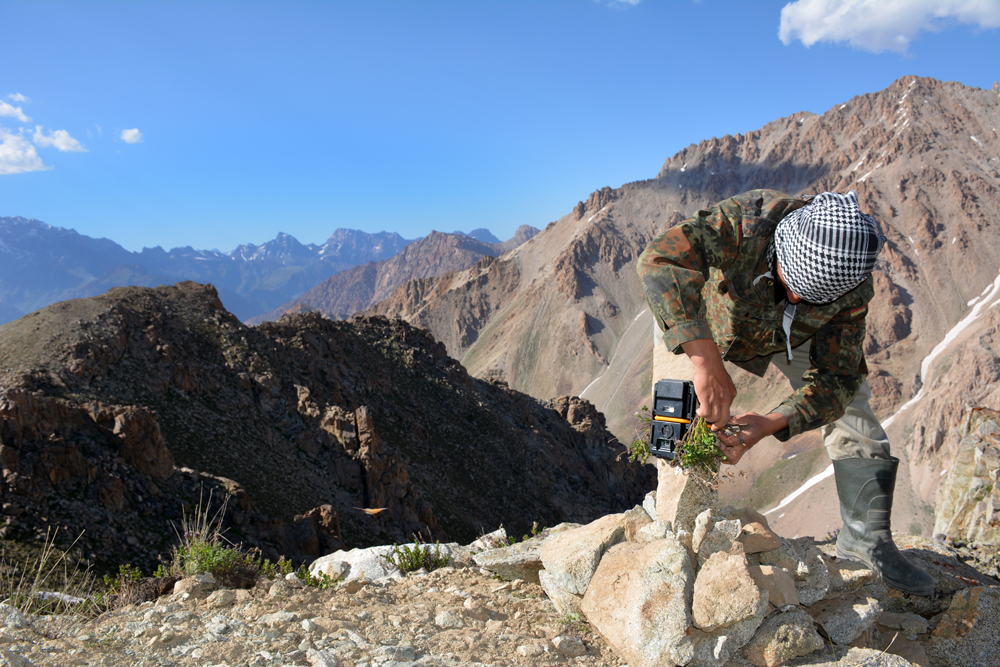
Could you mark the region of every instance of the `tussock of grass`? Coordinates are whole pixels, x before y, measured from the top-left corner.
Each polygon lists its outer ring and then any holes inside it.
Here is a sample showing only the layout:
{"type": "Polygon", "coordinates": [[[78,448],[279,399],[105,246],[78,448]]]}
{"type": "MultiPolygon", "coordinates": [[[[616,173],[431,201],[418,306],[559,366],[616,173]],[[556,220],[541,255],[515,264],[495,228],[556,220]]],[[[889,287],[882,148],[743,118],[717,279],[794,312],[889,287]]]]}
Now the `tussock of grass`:
{"type": "Polygon", "coordinates": [[[415,539],[413,546],[393,544],[392,554],[382,556],[385,560],[399,568],[402,572],[406,573],[423,569],[430,571],[447,566],[450,561],[450,556],[440,554],[440,542],[436,543],[432,554],[429,546],[421,543],[415,539]]]}

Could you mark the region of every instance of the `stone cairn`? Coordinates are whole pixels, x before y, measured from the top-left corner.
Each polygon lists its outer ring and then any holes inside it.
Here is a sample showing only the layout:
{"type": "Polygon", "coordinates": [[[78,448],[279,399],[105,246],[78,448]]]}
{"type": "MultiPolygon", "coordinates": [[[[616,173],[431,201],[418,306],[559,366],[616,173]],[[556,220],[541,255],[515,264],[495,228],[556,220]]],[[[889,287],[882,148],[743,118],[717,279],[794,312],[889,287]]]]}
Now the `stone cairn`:
{"type": "Polygon", "coordinates": [[[882,657],[865,665],[1000,665],[1000,642],[995,631],[1000,614],[1000,586],[953,557],[948,545],[912,536],[895,537],[905,554],[934,576],[938,591],[930,598],[905,595],[885,587],[873,571],[860,563],[835,558],[835,544],[818,542],[810,537],[786,539],[773,532],[762,515],[750,509],[720,508],[713,481],[708,475],[688,474],[659,460],[658,490],[647,495],[643,504],[621,514],[609,515],[583,526],[564,524],[548,531],[546,537],[475,554],[477,565],[504,578],[538,582],[562,614],[584,616],[630,667],[750,665],[772,667],[786,663],[854,665],[849,651],[863,650],[882,657]]]}

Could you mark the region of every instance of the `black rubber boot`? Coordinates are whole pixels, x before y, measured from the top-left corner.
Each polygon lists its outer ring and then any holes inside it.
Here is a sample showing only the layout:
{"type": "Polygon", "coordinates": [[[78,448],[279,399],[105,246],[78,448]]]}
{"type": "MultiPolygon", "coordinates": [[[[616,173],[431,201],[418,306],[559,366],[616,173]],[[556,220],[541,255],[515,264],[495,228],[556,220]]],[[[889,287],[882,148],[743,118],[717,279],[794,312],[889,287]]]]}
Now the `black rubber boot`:
{"type": "Polygon", "coordinates": [[[932,596],[935,586],[932,577],[909,562],[899,551],[893,541],[890,526],[890,520],[896,474],[899,460],[849,458],[833,461],[836,482],[844,525],[837,538],[837,557],[861,561],[880,574],[885,585],[909,594],[924,596],[932,596]]]}

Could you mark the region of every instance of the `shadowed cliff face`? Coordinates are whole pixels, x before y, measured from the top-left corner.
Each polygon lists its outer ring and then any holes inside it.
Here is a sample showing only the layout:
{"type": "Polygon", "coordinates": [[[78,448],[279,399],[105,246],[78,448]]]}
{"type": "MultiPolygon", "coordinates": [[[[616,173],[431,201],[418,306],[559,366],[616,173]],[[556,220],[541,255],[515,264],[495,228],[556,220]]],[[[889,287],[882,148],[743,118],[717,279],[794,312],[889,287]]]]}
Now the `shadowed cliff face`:
{"type": "MultiPolygon", "coordinates": [[[[888,241],[874,273],[876,295],[870,310],[865,348],[873,391],[873,406],[886,417],[918,391],[921,360],[968,311],[968,303],[995,280],[1000,262],[1000,136],[1000,108],[997,93],[927,78],[903,77],[881,92],[858,96],[819,115],[801,112],[748,133],[711,139],[689,146],[667,160],[656,178],[598,191],[514,252],[441,277],[406,283],[370,312],[401,318],[427,329],[477,377],[505,377],[512,387],[541,398],[572,392],[590,400],[607,416],[610,430],[623,439],[630,439],[636,410],[649,400],[653,327],[635,272],[635,259],[653,236],[701,209],[747,189],[767,187],[795,194],[857,190],[863,210],[873,213],[888,241]]],[[[750,405],[748,397],[773,394],[773,379],[737,378],[743,409],[769,410],[773,405],[750,405]]],[[[934,482],[920,490],[924,503],[933,502],[934,482]]],[[[921,464],[932,470],[941,461],[932,456],[921,464]]],[[[910,433],[889,433],[897,444],[910,433]]],[[[750,469],[749,485],[761,470],[750,469]]]]}
{"type": "Polygon", "coordinates": [[[337,323],[310,313],[250,328],[225,310],[212,287],[182,282],[175,287],[114,289],[102,296],[56,304],[0,328],[0,430],[6,539],[30,539],[38,528],[60,525],[70,538],[86,527],[83,550],[101,563],[152,562],[174,537],[169,521],[197,503],[200,489],[213,490],[216,505],[227,492],[232,495],[226,520],[233,537],[258,545],[274,558],[280,553],[307,559],[336,548],[404,541],[419,533],[426,539],[470,540],[502,523],[519,535],[533,525],[585,520],[633,506],[653,485],[651,473],[617,460],[622,449],[604,428],[602,417],[587,401],[566,397],[545,404],[506,387],[472,378],[425,331],[377,317],[337,323]],[[358,508],[384,510],[369,515],[358,508]]]}

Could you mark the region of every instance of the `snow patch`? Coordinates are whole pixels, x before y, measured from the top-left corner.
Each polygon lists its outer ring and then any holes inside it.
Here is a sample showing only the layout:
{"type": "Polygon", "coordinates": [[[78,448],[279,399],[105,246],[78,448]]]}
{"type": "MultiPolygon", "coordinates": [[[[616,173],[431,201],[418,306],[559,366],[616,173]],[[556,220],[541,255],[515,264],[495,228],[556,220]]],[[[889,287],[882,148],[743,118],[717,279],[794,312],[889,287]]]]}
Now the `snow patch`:
{"type": "Polygon", "coordinates": [[[825,470],[811,478],[804,483],[794,492],[787,496],[775,507],[762,514],[767,515],[789,505],[793,501],[809,489],[826,479],[834,475],[834,469],[831,463],[825,470]]]}
{"type": "MultiPolygon", "coordinates": [[[[929,384],[928,372],[933,361],[946,350],[949,345],[956,340],[958,336],[980,316],[989,302],[994,301],[1000,292],[1000,276],[999,274],[992,284],[988,285],[983,297],[968,315],[956,324],[922,361],[921,366],[920,376],[923,381],[923,385],[916,395],[899,408],[896,413],[882,423],[883,428],[887,428],[894,421],[896,417],[923,398],[926,388],[929,384]]],[[[997,304],[991,303],[989,307],[997,304]]]]}
{"type": "Polygon", "coordinates": [[[847,103],[843,104],[838,108],[842,110],[843,109],[848,105],[845,104],[847,103]]]}

